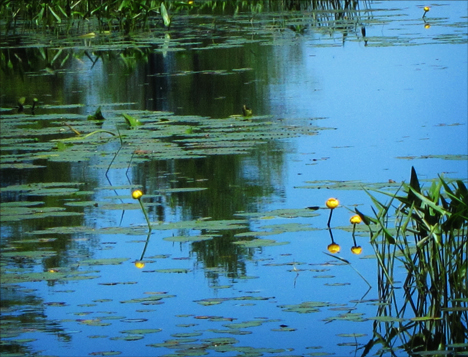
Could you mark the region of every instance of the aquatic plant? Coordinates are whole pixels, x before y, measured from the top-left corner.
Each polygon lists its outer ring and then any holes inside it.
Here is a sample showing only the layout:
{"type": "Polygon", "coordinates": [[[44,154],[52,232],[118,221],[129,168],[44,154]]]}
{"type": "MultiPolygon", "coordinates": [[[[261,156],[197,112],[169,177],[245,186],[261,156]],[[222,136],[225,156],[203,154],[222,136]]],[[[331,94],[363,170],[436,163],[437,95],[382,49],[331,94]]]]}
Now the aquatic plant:
{"type": "MultiPolygon", "coordinates": [[[[280,11],[329,10],[326,21],[333,21],[340,19],[347,21],[355,16],[355,12],[359,7],[359,1],[352,0],[302,1],[266,1],[258,0],[252,1],[224,0],[196,2],[192,1],[131,0],[81,0],[73,1],[65,0],[31,1],[21,0],[17,1],[5,0],[0,3],[0,16],[3,20],[2,26],[5,33],[14,32],[20,27],[28,29],[39,29],[61,33],[84,28],[85,22],[92,23],[99,31],[118,30],[127,34],[137,29],[145,29],[157,26],[162,26],[169,28],[173,14],[190,11],[205,12],[228,12],[236,14],[241,10],[256,14],[265,10],[280,11]]],[[[292,30],[304,29],[303,25],[290,26],[292,30]]]]}
{"type": "Polygon", "coordinates": [[[330,213],[329,218],[327,224],[328,227],[330,227],[331,217],[332,219],[333,210],[338,207],[339,203],[339,201],[335,198],[331,198],[326,201],[326,206],[330,209],[330,213]]]}
{"type": "Polygon", "coordinates": [[[375,206],[373,216],[364,214],[356,208],[356,212],[369,228],[371,242],[376,254],[378,265],[378,280],[380,305],[377,316],[385,319],[374,323],[374,337],[365,348],[364,356],[376,344],[381,343],[384,349],[392,349],[398,336],[402,342],[401,348],[408,352],[454,350],[468,347],[468,305],[468,190],[462,180],[449,183],[442,177],[432,183],[429,189],[422,190],[415,169],[412,168],[410,184],[404,183],[397,193],[378,192],[390,197],[390,202],[384,203],[368,192],[375,206]],[[398,290],[398,276],[396,276],[399,262],[406,269],[403,278],[402,290],[398,290]],[[403,295],[403,305],[398,307],[396,294],[400,291],[403,295]],[[380,322],[385,322],[386,326],[381,326],[380,322]]]}

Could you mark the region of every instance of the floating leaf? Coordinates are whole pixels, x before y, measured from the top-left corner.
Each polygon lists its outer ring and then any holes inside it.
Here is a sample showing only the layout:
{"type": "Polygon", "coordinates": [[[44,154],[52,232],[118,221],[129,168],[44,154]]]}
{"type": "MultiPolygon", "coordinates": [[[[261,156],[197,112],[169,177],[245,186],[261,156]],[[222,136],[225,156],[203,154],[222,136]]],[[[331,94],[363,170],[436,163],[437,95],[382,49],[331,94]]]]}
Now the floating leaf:
{"type": "Polygon", "coordinates": [[[199,236],[176,236],[166,237],[162,239],[164,240],[174,242],[193,242],[209,240],[213,239],[213,236],[201,235],[197,235],[199,236]]]}
{"type": "Polygon", "coordinates": [[[143,124],[137,119],[132,116],[125,113],[122,113],[123,117],[124,115],[125,120],[129,126],[133,129],[134,129],[139,126],[143,124]]]}
{"type": "Polygon", "coordinates": [[[123,263],[129,260],[131,258],[104,258],[102,259],[90,259],[81,261],[80,264],[85,265],[118,265],[123,263]]]}
{"type": "Polygon", "coordinates": [[[330,304],[326,302],[314,302],[308,301],[310,302],[304,302],[297,305],[280,305],[279,307],[283,309],[283,311],[290,312],[304,313],[308,313],[319,312],[321,307],[326,307],[330,306],[330,304]]]}
{"type": "Polygon", "coordinates": [[[178,268],[170,268],[166,269],[157,269],[156,272],[163,273],[176,273],[178,274],[187,273],[191,271],[190,269],[178,268]]]}
{"type": "Polygon", "coordinates": [[[123,336],[113,337],[109,339],[112,340],[116,340],[133,341],[140,340],[144,338],[144,336],[142,335],[125,335],[127,336],[123,336]]]}
{"type": "Polygon", "coordinates": [[[278,242],[274,240],[266,239],[252,239],[254,240],[244,241],[239,241],[233,242],[233,244],[240,245],[246,248],[259,248],[264,247],[277,246],[289,244],[289,242],[278,242]]]}

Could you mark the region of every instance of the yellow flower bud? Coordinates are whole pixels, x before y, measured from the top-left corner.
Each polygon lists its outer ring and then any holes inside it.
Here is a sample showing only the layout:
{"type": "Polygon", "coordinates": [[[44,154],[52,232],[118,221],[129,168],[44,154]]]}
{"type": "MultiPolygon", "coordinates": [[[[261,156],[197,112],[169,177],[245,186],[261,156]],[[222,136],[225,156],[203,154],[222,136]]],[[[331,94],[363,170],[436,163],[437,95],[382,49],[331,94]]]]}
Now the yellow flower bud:
{"type": "Polygon", "coordinates": [[[339,252],[341,248],[339,247],[341,246],[335,243],[330,243],[332,244],[328,245],[327,249],[330,253],[334,254],[339,252]]]}
{"type": "Polygon", "coordinates": [[[350,218],[350,222],[353,224],[358,224],[362,222],[362,220],[360,216],[359,215],[355,215],[350,218]]]}
{"type": "Polygon", "coordinates": [[[140,269],[144,268],[145,264],[143,261],[136,261],[134,264],[136,268],[140,269]]]}
{"type": "Polygon", "coordinates": [[[136,190],[132,192],[132,197],[135,199],[139,199],[143,196],[143,192],[140,190],[136,190]]]}
{"type": "Polygon", "coordinates": [[[335,198],[329,198],[326,202],[326,206],[331,209],[335,209],[339,205],[339,201],[335,198]]]}
{"type": "Polygon", "coordinates": [[[426,12],[430,11],[430,7],[426,6],[424,8],[425,13],[426,12]]]}
{"type": "Polygon", "coordinates": [[[358,255],[362,253],[362,247],[360,246],[354,246],[351,248],[351,252],[354,254],[358,255]]]}

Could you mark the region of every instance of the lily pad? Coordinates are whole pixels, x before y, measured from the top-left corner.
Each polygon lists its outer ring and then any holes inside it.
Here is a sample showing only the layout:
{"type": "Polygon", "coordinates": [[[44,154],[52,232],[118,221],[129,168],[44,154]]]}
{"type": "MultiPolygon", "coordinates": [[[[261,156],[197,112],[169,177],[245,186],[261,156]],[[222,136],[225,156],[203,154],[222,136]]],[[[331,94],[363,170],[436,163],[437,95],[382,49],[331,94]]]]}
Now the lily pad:
{"type": "Polygon", "coordinates": [[[120,331],[122,333],[134,335],[132,334],[144,334],[157,333],[162,331],[162,329],[161,328],[158,328],[154,329],[136,329],[120,331]]]}
{"type": "Polygon", "coordinates": [[[283,309],[283,311],[287,312],[306,313],[310,313],[319,312],[321,307],[326,307],[330,306],[330,303],[324,302],[316,302],[310,301],[308,302],[304,302],[297,305],[280,305],[279,307],[283,309]]]}
{"type": "Polygon", "coordinates": [[[102,259],[90,259],[81,261],[80,264],[85,265],[118,265],[123,263],[129,260],[131,258],[104,258],[102,259]]]}
{"type": "Polygon", "coordinates": [[[274,240],[266,239],[252,239],[254,240],[245,241],[247,240],[233,242],[233,244],[240,245],[243,247],[248,248],[258,248],[276,246],[285,245],[290,243],[288,242],[278,242],[274,240]]]}
{"type": "Polygon", "coordinates": [[[203,235],[198,235],[196,236],[176,236],[166,237],[162,239],[164,240],[174,242],[193,242],[209,240],[213,239],[213,236],[203,235]]]}

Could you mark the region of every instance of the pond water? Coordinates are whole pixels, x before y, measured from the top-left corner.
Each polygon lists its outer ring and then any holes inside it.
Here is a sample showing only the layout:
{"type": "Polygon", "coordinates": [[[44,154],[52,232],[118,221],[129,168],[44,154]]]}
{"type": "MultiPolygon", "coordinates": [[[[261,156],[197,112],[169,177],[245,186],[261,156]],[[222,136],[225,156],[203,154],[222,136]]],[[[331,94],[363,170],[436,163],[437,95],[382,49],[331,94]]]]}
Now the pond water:
{"type": "MultiPolygon", "coordinates": [[[[70,356],[101,355],[144,356],[290,356],[383,354],[405,356],[405,336],[394,336],[387,343],[371,343],[381,327],[391,329],[396,320],[379,320],[378,307],[381,302],[373,249],[365,226],[357,225],[354,243],[350,221],[355,207],[371,214],[371,201],[364,188],[397,189],[414,167],[425,186],[440,175],[450,179],[468,180],[467,98],[468,94],[467,2],[437,0],[423,19],[423,4],[404,1],[380,2],[358,2],[358,8],[337,21],[336,12],[321,10],[251,12],[247,7],[237,12],[186,12],[174,16],[171,28],[137,32],[126,38],[119,34],[57,37],[29,34],[2,39],[1,106],[1,142],[2,356],[70,356]],[[341,204],[333,213],[330,232],[327,227],[330,211],[324,204],[329,197],[337,197],[341,204]],[[140,188],[151,231],[140,204],[130,194],[140,188]],[[23,114],[13,110],[19,97],[27,97],[23,114]],[[86,120],[100,107],[105,121],[86,120]],[[333,257],[326,249],[334,241],[342,247],[333,257]],[[142,122],[130,129],[122,113],[142,122]],[[242,105],[252,108],[253,116],[243,116],[242,105]],[[362,255],[352,254],[351,247],[362,246],[362,255]],[[39,103],[31,115],[32,98],[39,103]]],[[[446,347],[462,355],[467,345],[446,347]]]]}

